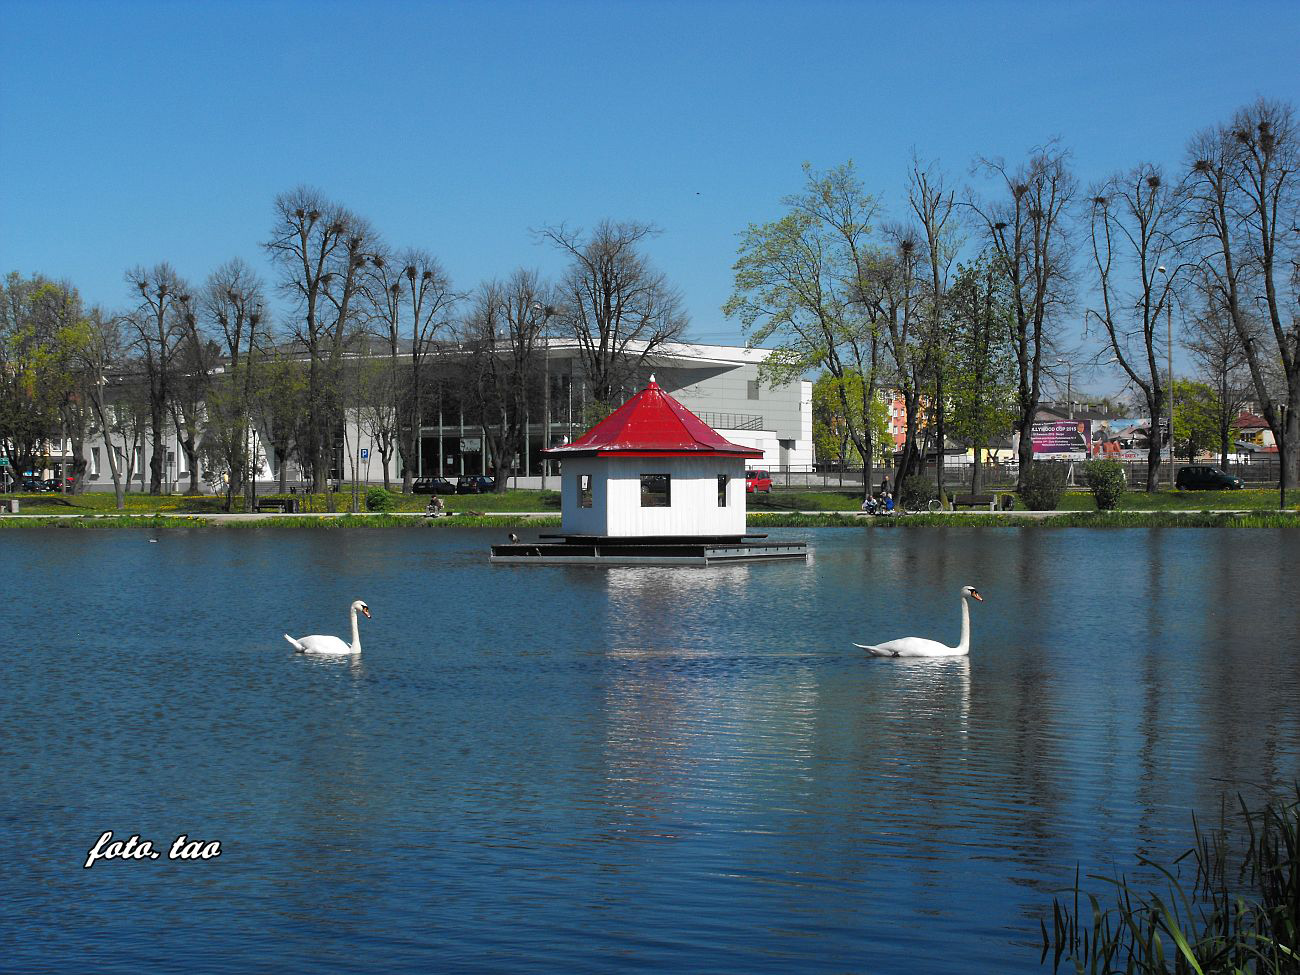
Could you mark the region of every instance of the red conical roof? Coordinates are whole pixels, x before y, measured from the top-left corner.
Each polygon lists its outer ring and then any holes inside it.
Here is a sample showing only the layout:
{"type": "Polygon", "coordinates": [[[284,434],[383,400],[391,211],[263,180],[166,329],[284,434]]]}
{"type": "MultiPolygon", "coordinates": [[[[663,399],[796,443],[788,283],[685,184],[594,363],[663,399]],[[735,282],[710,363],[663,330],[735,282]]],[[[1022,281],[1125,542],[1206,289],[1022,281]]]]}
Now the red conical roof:
{"type": "Polygon", "coordinates": [[[651,377],[647,387],[606,418],[570,444],[547,449],[543,453],[553,456],[701,456],[720,455],[745,458],[762,458],[763,451],[729,442],[661,389],[651,377]]]}

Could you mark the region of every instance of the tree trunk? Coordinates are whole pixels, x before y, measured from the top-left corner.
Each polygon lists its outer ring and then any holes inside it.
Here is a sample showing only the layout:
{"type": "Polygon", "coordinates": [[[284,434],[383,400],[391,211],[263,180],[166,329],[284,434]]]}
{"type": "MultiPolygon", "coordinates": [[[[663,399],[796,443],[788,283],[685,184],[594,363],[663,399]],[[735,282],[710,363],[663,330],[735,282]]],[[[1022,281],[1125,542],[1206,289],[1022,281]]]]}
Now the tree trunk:
{"type": "MultiPolygon", "coordinates": [[[[1147,493],[1156,493],[1159,489],[1159,484],[1161,461],[1161,435],[1160,424],[1163,417],[1164,399],[1160,388],[1156,388],[1153,393],[1147,400],[1147,405],[1150,412],[1150,426],[1148,456],[1147,493]]],[[[1171,424],[1170,441],[1171,463],[1173,456],[1172,426],[1171,424]]]]}
{"type": "Polygon", "coordinates": [[[945,474],[945,424],[944,389],[941,369],[936,376],[936,392],[935,415],[937,444],[936,463],[936,477],[937,495],[942,505],[947,508],[944,478],[945,474]]]}
{"type": "MultiPolygon", "coordinates": [[[[150,420],[152,437],[151,456],[149,464],[150,476],[149,493],[153,495],[161,495],[163,478],[163,469],[165,454],[163,427],[162,403],[151,404],[150,420]]],[[[142,477],[142,492],[143,490],[143,475],[142,477]]]]}
{"type": "Polygon", "coordinates": [[[74,426],[70,433],[71,438],[73,462],[72,467],[72,473],[75,479],[70,492],[77,496],[85,492],[86,482],[86,473],[88,464],[84,456],[84,433],[82,429],[74,426]]]}
{"type": "Polygon", "coordinates": [[[190,437],[180,441],[181,447],[186,458],[190,473],[190,483],[188,491],[191,496],[199,494],[198,474],[199,466],[197,445],[194,438],[190,437]]]}
{"type": "MultiPolygon", "coordinates": [[[[1023,412],[1020,421],[1019,439],[1017,451],[1018,467],[1017,485],[1016,489],[1018,493],[1023,490],[1026,478],[1033,462],[1033,456],[1031,426],[1031,421],[1025,421],[1023,412]]],[[[1032,418],[1033,412],[1028,415],[1032,418]]]]}

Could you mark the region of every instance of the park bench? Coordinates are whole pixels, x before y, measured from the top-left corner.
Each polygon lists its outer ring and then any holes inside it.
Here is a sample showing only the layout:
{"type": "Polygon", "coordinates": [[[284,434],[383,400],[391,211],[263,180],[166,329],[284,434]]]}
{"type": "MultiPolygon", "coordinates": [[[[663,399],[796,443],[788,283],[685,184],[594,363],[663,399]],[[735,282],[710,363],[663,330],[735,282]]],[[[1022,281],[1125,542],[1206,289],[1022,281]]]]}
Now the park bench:
{"type": "Polygon", "coordinates": [[[299,500],[295,498],[266,498],[257,500],[257,509],[258,513],[269,511],[277,511],[281,513],[297,513],[299,509],[299,500]]]}
{"type": "Polygon", "coordinates": [[[951,502],[954,509],[964,507],[969,508],[986,507],[991,511],[996,510],[997,500],[994,494],[966,494],[953,496],[951,502]]]}

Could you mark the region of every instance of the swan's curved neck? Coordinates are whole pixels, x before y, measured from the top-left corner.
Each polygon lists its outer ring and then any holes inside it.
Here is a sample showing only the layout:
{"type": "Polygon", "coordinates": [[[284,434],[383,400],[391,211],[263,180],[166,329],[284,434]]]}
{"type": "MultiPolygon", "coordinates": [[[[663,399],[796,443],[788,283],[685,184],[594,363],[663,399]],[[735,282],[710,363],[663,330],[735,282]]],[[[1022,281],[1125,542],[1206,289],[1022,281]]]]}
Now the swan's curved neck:
{"type": "Polygon", "coordinates": [[[358,615],[355,607],[351,609],[351,617],[352,639],[351,649],[353,653],[360,653],[361,647],[360,643],[358,615]]]}
{"type": "MultiPolygon", "coordinates": [[[[969,607],[969,602],[964,592],[961,597],[962,615],[962,620],[960,641],[957,648],[958,654],[967,654],[969,650],[970,624],[969,607]]],[[[355,614],[354,616],[354,632],[355,630],[355,614]]]]}

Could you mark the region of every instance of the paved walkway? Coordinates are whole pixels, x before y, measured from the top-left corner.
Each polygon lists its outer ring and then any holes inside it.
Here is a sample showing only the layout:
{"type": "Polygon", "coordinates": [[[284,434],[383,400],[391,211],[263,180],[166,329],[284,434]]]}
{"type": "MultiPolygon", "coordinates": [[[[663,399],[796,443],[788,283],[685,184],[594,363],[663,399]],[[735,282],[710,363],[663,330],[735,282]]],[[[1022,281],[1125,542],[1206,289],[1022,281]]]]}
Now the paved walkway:
{"type": "MultiPolygon", "coordinates": [[[[302,512],[290,514],[270,513],[254,513],[120,512],[104,511],[69,513],[24,512],[19,514],[0,514],[0,519],[40,518],[45,519],[76,519],[90,517],[119,517],[146,519],[165,517],[220,523],[287,518],[337,518],[351,515],[360,518],[380,516],[381,512],[302,512]]],[[[946,516],[976,516],[992,514],[1007,521],[1027,521],[1069,516],[1081,513],[1097,513],[1066,510],[1044,511],[1021,510],[992,512],[979,510],[936,512],[946,516]]],[[[863,518],[914,517],[903,513],[872,516],[863,512],[804,510],[776,511],[757,510],[750,513],[761,514],[818,516],[823,515],[863,518]]],[[[505,517],[524,521],[558,516],[559,512],[489,512],[474,513],[492,517],[505,517]]],[[[1200,509],[1192,510],[1150,511],[1120,510],[1113,514],[1198,515],[1203,513],[1200,509]]],[[[1276,509],[1210,509],[1210,514],[1237,515],[1276,513],[1276,509]]],[[[390,512],[393,517],[420,519],[428,517],[422,512],[390,512]]],[[[458,513],[450,513],[445,517],[451,525],[457,521],[458,513]]]]}

